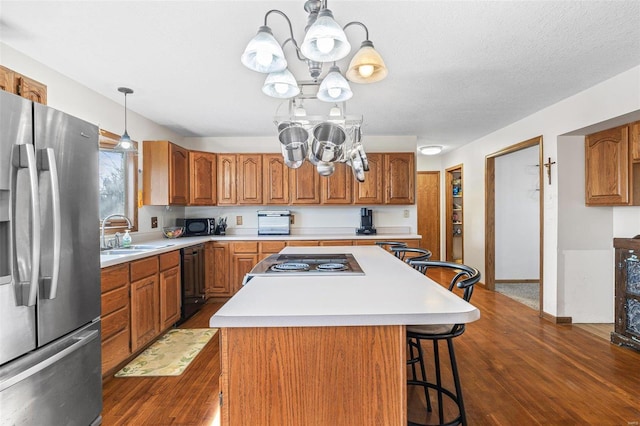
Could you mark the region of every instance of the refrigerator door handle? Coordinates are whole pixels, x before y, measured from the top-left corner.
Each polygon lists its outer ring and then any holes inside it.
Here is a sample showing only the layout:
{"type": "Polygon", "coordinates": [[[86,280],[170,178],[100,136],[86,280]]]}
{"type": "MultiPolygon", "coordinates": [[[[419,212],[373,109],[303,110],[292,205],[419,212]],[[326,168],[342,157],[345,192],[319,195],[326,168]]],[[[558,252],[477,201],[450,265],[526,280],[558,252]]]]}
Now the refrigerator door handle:
{"type": "Polygon", "coordinates": [[[61,223],[59,182],[55,154],[53,148],[47,148],[38,150],[38,156],[39,170],[48,171],[50,176],[52,221],[53,227],[51,276],[42,276],[44,293],[42,297],[48,299],[55,299],[57,292],[60,263],[61,245],[61,223]]]}
{"type": "Polygon", "coordinates": [[[53,355],[30,367],[23,370],[18,374],[8,377],[6,380],[0,381],[0,392],[39,372],[61,360],[61,359],[88,344],[99,336],[99,330],[87,330],[70,340],[68,346],[53,355]]]}
{"type": "MultiPolygon", "coordinates": [[[[14,261],[16,265],[13,272],[16,285],[16,301],[17,305],[32,306],[36,304],[39,277],[40,255],[40,216],[39,195],[35,155],[33,145],[19,144],[13,147],[12,152],[11,195],[12,199],[11,206],[11,232],[12,244],[15,249],[14,261]],[[24,258],[22,253],[18,253],[18,246],[16,242],[16,209],[18,194],[18,173],[19,169],[27,169],[29,177],[29,189],[31,212],[31,233],[30,237],[31,249],[31,259],[24,258]],[[29,281],[22,281],[19,267],[24,265],[29,266],[30,263],[31,268],[29,281]]],[[[27,270],[23,271],[28,274],[27,270]]]]}

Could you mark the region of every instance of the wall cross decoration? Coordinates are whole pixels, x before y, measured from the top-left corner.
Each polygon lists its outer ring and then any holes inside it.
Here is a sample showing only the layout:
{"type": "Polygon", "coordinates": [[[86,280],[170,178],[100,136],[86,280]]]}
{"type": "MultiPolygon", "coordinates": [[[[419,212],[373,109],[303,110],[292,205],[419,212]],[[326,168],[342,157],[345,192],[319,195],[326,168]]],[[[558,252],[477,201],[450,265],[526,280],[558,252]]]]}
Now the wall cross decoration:
{"type": "Polygon", "coordinates": [[[549,156],[548,161],[549,162],[542,164],[546,167],[547,171],[548,181],[549,185],[551,185],[551,166],[557,163],[555,161],[551,163],[551,158],[549,156]]]}

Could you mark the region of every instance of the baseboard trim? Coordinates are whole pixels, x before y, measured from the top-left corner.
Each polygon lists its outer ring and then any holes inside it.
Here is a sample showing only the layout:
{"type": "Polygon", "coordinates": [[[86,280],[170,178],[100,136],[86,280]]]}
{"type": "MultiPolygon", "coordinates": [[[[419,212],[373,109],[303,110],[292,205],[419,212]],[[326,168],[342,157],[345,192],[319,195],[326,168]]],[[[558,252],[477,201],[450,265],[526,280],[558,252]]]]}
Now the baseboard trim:
{"type": "Polygon", "coordinates": [[[541,317],[546,320],[556,324],[571,324],[572,322],[572,317],[557,317],[552,315],[545,312],[542,312],[542,313],[541,317]]]}
{"type": "Polygon", "coordinates": [[[511,284],[530,283],[539,283],[540,279],[497,279],[495,281],[496,284],[511,284]]]}

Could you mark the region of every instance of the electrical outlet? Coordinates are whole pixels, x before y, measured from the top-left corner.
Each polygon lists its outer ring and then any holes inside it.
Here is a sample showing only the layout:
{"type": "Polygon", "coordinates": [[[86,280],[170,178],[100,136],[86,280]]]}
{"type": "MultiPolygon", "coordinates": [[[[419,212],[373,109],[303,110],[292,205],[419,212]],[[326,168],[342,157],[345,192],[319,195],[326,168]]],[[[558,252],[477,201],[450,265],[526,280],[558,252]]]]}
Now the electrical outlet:
{"type": "Polygon", "coordinates": [[[243,223],[243,217],[241,216],[236,216],[236,224],[238,225],[242,225],[243,223]]]}
{"type": "Polygon", "coordinates": [[[407,209],[405,209],[404,212],[404,218],[409,218],[410,216],[410,211],[407,209]]]}
{"type": "Polygon", "coordinates": [[[290,216],[290,224],[295,224],[295,216],[296,215],[292,214],[290,216]]]}
{"type": "Polygon", "coordinates": [[[151,217],[151,228],[157,228],[158,226],[158,218],[156,217],[151,217]]]}

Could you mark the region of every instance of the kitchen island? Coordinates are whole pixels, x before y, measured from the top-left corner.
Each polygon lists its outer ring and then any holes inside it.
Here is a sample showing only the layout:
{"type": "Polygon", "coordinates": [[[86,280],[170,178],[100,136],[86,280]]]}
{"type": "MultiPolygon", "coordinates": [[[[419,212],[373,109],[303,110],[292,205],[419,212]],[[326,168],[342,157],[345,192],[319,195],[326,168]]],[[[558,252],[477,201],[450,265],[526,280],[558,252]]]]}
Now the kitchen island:
{"type": "Polygon", "coordinates": [[[312,276],[259,276],[252,279],[211,318],[210,327],[221,328],[221,359],[222,425],[281,425],[370,424],[395,425],[406,424],[406,347],[405,326],[409,324],[433,324],[466,323],[477,320],[481,314],[477,309],[378,247],[372,246],[342,246],[338,247],[287,247],[281,253],[352,253],[364,271],[364,275],[312,276]]]}

